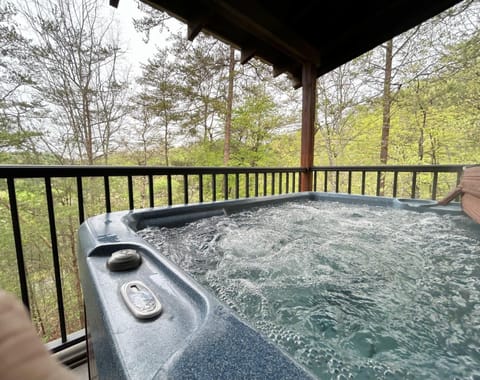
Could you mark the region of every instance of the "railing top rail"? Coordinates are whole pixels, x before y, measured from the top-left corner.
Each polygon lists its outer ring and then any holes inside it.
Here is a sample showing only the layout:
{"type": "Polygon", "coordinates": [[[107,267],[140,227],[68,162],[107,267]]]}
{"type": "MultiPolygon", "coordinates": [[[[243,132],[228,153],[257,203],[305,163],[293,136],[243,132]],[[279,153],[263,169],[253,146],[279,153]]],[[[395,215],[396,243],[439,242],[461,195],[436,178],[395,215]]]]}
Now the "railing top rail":
{"type": "MultiPolygon", "coordinates": [[[[76,165],[0,165],[0,178],[32,178],[55,177],[75,177],[80,176],[91,177],[141,175],[174,175],[223,174],[250,173],[270,173],[274,172],[279,173],[303,172],[307,170],[299,167],[253,167],[249,168],[243,167],[172,167],[150,166],[120,166],[94,165],[90,166],[76,165]]],[[[386,165],[366,166],[359,165],[347,166],[314,166],[311,170],[318,171],[357,171],[374,172],[378,171],[403,172],[461,172],[465,166],[474,166],[472,165],[457,164],[453,165],[386,165]]]]}
{"type": "Polygon", "coordinates": [[[149,166],[108,166],[104,165],[100,166],[94,165],[90,166],[70,165],[0,165],[0,178],[32,178],[55,177],[93,177],[114,176],[167,175],[178,175],[219,174],[252,173],[280,173],[302,172],[306,170],[299,167],[254,167],[250,168],[240,167],[171,167],[149,166]]]}
{"type": "Polygon", "coordinates": [[[318,171],[356,171],[375,172],[379,171],[402,172],[454,172],[454,173],[462,171],[464,167],[469,166],[473,166],[475,165],[456,164],[454,165],[388,165],[366,166],[361,166],[357,165],[353,166],[314,166],[311,170],[318,171]]]}
{"type": "MultiPolygon", "coordinates": [[[[0,165],[0,178],[33,178],[56,177],[94,177],[113,176],[168,175],[186,175],[213,174],[260,173],[278,173],[305,172],[306,169],[298,167],[253,167],[249,168],[243,167],[172,167],[150,166],[120,166],[94,165],[90,166],[76,165],[0,165]]],[[[314,166],[311,170],[318,171],[349,171],[356,172],[360,171],[371,172],[383,171],[396,172],[447,172],[458,173],[462,171],[465,166],[474,166],[472,165],[457,164],[453,165],[388,165],[364,166],[360,165],[346,166],[314,166]]]]}

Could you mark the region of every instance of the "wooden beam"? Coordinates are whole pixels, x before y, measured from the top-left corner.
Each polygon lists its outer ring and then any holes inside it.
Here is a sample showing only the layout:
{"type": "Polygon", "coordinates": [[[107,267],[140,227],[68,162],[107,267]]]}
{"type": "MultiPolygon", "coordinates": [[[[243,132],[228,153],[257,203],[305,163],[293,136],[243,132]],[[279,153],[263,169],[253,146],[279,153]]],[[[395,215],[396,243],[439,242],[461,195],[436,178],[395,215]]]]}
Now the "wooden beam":
{"type": "Polygon", "coordinates": [[[301,68],[299,73],[298,70],[288,69],[287,76],[287,77],[290,81],[292,86],[295,90],[300,88],[301,86],[302,88],[302,70],[301,68]]]}
{"type": "Polygon", "coordinates": [[[188,23],[187,39],[192,42],[205,26],[210,18],[210,13],[209,15],[208,12],[199,15],[193,19],[189,20],[188,19],[187,25],[188,23]]]}
{"type": "Polygon", "coordinates": [[[289,75],[290,82],[291,80],[292,87],[296,90],[302,87],[302,78],[299,78],[295,76],[291,75],[290,77],[289,75]]]}
{"type": "Polygon", "coordinates": [[[301,75],[302,65],[294,64],[293,62],[290,64],[283,63],[281,64],[274,64],[272,72],[273,77],[277,77],[282,74],[286,74],[288,78],[289,79],[294,83],[299,83],[299,87],[301,87],[301,75]]]}
{"type": "Polygon", "coordinates": [[[273,69],[273,77],[275,77],[275,78],[284,73],[288,71],[288,67],[286,66],[275,66],[274,64],[273,69]]]}
{"type": "Polygon", "coordinates": [[[312,173],[311,168],[313,167],[314,155],[314,137],[315,119],[316,97],[316,76],[317,72],[315,64],[309,63],[304,63],[302,70],[302,118],[301,141],[301,168],[308,170],[301,175],[301,191],[312,191],[312,173]]]}
{"type": "Polygon", "coordinates": [[[244,48],[241,50],[241,54],[240,63],[243,64],[247,63],[249,60],[253,58],[256,53],[256,49],[254,48],[244,48]]]}
{"type": "Polygon", "coordinates": [[[187,34],[187,38],[189,41],[193,41],[200,32],[204,26],[204,24],[199,22],[193,23],[194,22],[189,22],[188,25],[187,34]]]}
{"type": "Polygon", "coordinates": [[[312,62],[319,65],[321,60],[319,50],[309,43],[302,37],[289,28],[283,23],[278,20],[269,12],[262,7],[258,1],[246,0],[239,2],[232,2],[224,0],[212,0],[211,3],[214,9],[233,25],[242,29],[257,38],[271,45],[281,52],[297,61],[308,62],[312,62]]]}

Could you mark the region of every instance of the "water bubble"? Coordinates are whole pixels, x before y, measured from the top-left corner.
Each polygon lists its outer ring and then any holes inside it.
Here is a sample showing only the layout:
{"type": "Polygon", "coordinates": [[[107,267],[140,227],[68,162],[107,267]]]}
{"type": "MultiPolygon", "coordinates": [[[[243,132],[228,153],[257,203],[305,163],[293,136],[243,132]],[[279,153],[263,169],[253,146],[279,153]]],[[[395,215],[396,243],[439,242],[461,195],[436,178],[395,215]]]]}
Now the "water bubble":
{"type": "Polygon", "coordinates": [[[230,217],[215,217],[197,221],[179,228],[148,228],[138,233],[158,248],[160,252],[182,267],[216,295],[222,301],[319,376],[338,376],[361,379],[382,378],[454,378],[459,373],[474,373],[480,366],[479,345],[471,339],[477,335],[480,322],[480,289],[475,279],[479,277],[480,229],[465,218],[384,208],[328,202],[293,203],[277,207],[266,207],[235,214],[230,217]],[[451,358],[464,358],[449,365],[451,358]]]}

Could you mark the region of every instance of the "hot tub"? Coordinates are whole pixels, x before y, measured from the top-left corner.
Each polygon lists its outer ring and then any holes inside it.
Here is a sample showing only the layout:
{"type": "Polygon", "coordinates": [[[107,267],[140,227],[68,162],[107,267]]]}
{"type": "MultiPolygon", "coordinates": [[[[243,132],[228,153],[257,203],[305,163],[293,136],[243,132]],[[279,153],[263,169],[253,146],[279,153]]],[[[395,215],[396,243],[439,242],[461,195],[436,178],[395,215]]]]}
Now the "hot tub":
{"type": "MultiPolygon", "coordinates": [[[[323,350],[322,341],[302,349],[302,338],[280,332],[270,332],[258,326],[262,333],[253,328],[257,322],[244,319],[247,313],[217,293],[223,302],[213,295],[214,291],[205,288],[163,254],[161,250],[139,237],[138,231],[151,227],[178,228],[196,221],[235,215],[262,207],[268,208],[287,203],[324,202],[354,205],[358,204],[423,213],[459,217],[462,213],[458,205],[432,208],[433,202],[323,193],[303,193],[260,198],[254,198],[195,205],[112,213],[91,218],[82,225],[79,232],[79,264],[86,308],[90,364],[91,371],[102,379],[195,378],[203,379],[220,378],[297,379],[318,376],[350,376],[348,371],[342,372],[336,349],[323,350]],[[161,308],[146,316],[137,314],[128,301],[128,294],[142,293],[144,285],[149,302],[151,293],[161,308]],[[129,270],[111,271],[107,264],[112,254],[126,250],[142,257],[139,266],[129,270]],[[323,370],[309,364],[308,359],[316,356],[328,364],[323,370]],[[282,333],[287,343],[278,345],[282,333]],[[285,350],[301,362],[296,362],[285,350]]],[[[368,358],[375,356],[380,348],[390,344],[387,338],[382,344],[372,344],[363,330],[355,333],[354,340],[360,340],[360,354],[368,358]]],[[[377,371],[370,368],[353,373],[356,377],[378,375],[379,370],[384,376],[405,377],[408,372],[377,365],[377,371]]],[[[273,307],[292,325],[299,321],[280,304],[273,307]]],[[[349,298],[349,302],[363,302],[349,292],[331,294],[349,298]]],[[[319,321],[318,326],[327,326],[329,321],[319,321]]],[[[336,303],[335,297],[328,296],[329,302],[336,303]]],[[[285,291],[287,304],[289,299],[288,286],[285,291]]],[[[250,286],[250,278],[243,282],[250,286]]],[[[351,218],[360,218],[354,212],[351,218]]],[[[332,241],[342,244],[332,236],[332,241]]]]}

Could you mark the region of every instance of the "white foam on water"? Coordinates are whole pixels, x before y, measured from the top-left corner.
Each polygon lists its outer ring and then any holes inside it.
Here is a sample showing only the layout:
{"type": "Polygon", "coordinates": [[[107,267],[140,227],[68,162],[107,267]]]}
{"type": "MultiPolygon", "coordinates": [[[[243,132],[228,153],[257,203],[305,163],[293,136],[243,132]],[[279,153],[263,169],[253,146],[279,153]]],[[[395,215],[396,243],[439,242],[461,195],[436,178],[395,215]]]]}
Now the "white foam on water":
{"type": "Polygon", "coordinates": [[[449,216],[343,203],[309,201],[302,203],[290,202],[280,206],[260,208],[226,216],[203,219],[179,228],[147,228],[139,234],[211,290],[216,296],[321,378],[352,378],[361,379],[384,378],[465,378],[480,374],[480,228],[463,216],[449,216]]]}

